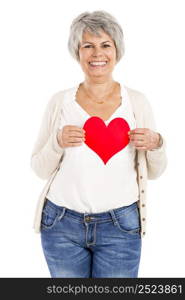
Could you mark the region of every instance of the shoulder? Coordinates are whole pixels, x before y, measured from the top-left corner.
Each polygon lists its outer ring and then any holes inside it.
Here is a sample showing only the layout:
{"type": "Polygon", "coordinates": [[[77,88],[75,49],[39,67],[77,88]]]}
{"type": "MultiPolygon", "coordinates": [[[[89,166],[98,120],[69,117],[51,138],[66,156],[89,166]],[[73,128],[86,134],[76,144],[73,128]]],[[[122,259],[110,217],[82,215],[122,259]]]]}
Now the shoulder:
{"type": "Polygon", "coordinates": [[[138,105],[136,104],[144,106],[148,104],[149,103],[148,99],[144,93],[138,90],[130,88],[131,87],[125,86],[125,88],[133,105],[138,105]]]}
{"type": "Polygon", "coordinates": [[[65,101],[65,100],[70,98],[73,97],[73,96],[75,92],[77,87],[76,86],[62,90],[60,90],[54,93],[50,98],[48,102],[48,107],[52,110],[59,108],[65,101]]]}
{"type": "Polygon", "coordinates": [[[129,99],[133,108],[134,112],[136,112],[139,114],[144,114],[147,118],[147,115],[150,116],[153,110],[151,105],[146,95],[142,92],[135,89],[133,89],[129,87],[125,86],[125,88],[129,97],[129,99]]]}

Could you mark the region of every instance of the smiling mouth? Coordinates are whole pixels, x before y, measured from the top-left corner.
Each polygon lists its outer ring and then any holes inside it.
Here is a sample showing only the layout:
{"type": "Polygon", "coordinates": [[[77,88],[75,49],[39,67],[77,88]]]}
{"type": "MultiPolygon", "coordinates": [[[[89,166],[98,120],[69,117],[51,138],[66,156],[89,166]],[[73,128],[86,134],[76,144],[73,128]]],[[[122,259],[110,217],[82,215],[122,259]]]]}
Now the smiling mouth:
{"type": "Polygon", "coordinates": [[[89,62],[89,65],[92,67],[102,67],[106,66],[108,62],[106,61],[91,61],[93,62],[89,62]]]}

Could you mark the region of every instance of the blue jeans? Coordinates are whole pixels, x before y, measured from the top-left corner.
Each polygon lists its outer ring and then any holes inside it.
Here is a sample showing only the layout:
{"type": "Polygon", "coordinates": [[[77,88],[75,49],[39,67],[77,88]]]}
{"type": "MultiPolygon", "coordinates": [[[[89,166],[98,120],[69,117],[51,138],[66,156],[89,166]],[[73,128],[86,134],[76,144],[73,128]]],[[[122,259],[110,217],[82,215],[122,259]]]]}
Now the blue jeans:
{"type": "Polygon", "coordinates": [[[139,212],[136,202],[128,206],[124,206],[119,208],[100,213],[80,213],[62,206],[58,206],[46,198],[42,213],[41,230],[41,242],[44,254],[51,276],[51,277],[70,278],[135,278],[137,278],[141,252],[141,242],[139,212]]]}

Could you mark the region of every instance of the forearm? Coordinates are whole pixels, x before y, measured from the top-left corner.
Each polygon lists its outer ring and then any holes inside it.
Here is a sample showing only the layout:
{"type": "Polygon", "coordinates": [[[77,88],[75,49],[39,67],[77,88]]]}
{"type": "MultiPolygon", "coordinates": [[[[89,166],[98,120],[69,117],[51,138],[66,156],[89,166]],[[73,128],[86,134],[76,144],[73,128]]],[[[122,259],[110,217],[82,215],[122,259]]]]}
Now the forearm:
{"type": "Polygon", "coordinates": [[[58,143],[57,138],[56,132],[53,132],[55,133],[51,134],[47,142],[42,149],[38,152],[32,154],[31,161],[31,166],[34,171],[37,175],[38,176],[43,179],[48,179],[57,167],[60,160],[63,154],[64,150],[64,149],[60,147],[58,143]]]}
{"type": "Polygon", "coordinates": [[[164,138],[160,133],[160,138],[159,140],[158,147],[154,149],[146,151],[146,155],[148,172],[148,179],[155,179],[157,178],[163,173],[167,166],[166,146],[166,142],[164,138]]]}

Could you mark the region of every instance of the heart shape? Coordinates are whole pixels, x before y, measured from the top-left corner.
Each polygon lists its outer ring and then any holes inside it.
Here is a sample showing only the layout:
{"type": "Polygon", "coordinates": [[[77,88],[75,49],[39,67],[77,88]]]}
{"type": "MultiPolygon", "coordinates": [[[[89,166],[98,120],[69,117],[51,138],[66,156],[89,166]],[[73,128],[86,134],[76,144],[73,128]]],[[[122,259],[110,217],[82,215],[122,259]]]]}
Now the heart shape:
{"type": "Polygon", "coordinates": [[[129,142],[128,132],[130,129],[129,125],[126,120],[120,117],[113,119],[107,126],[101,118],[94,116],[86,120],[83,127],[86,133],[85,137],[86,139],[85,141],[86,145],[99,155],[99,156],[103,161],[105,165],[109,159],[118,152],[125,148],[129,142]]]}

